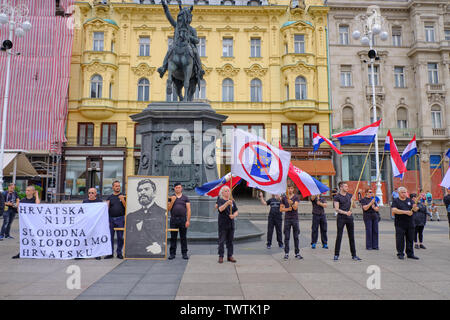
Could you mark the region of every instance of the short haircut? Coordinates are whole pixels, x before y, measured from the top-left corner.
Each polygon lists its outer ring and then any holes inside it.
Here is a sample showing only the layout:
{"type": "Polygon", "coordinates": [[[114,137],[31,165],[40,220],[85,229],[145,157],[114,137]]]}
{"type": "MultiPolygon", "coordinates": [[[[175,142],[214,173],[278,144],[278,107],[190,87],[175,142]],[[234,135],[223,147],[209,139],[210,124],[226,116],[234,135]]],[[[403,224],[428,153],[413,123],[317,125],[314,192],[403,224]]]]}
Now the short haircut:
{"type": "Polygon", "coordinates": [[[398,192],[404,192],[402,191],[407,192],[407,189],[404,187],[399,187],[398,190],[398,192]]]}
{"type": "Polygon", "coordinates": [[[111,184],[114,185],[116,183],[120,183],[118,184],[122,183],[118,180],[116,180],[111,184]]]}
{"type": "Polygon", "coordinates": [[[15,186],[15,183],[9,183],[8,187],[9,186],[15,186]]]}
{"type": "Polygon", "coordinates": [[[347,184],[347,182],[341,181],[340,183],[339,181],[338,187],[340,188],[343,186],[341,185],[347,184]]]}
{"type": "Polygon", "coordinates": [[[140,186],[144,184],[150,184],[152,186],[153,192],[156,192],[156,186],[154,182],[152,180],[148,179],[143,179],[138,182],[137,188],[138,190],[140,186]]]}
{"type": "Polygon", "coordinates": [[[231,191],[231,189],[227,186],[223,186],[220,190],[219,194],[221,198],[223,195],[223,191],[227,189],[231,191]]]}
{"type": "Polygon", "coordinates": [[[30,185],[26,187],[26,189],[31,188],[34,192],[36,190],[34,186],[32,185],[30,185]]]}
{"type": "Polygon", "coordinates": [[[182,184],[178,182],[177,181],[174,185],[174,187],[180,186],[182,184]]]}

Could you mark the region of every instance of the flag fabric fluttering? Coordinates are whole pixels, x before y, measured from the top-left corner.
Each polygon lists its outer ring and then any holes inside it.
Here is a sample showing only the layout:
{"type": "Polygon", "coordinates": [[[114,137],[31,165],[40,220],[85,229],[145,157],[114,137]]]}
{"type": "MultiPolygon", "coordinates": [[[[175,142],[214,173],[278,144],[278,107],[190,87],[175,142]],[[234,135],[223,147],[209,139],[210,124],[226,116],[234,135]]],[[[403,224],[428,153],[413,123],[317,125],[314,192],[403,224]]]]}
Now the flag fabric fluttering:
{"type": "MultiPolygon", "coordinates": [[[[407,146],[403,152],[401,157],[403,162],[404,162],[405,168],[407,165],[408,159],[412,157],[418,153],[418,151],[416,141],[416,137],[414,134],[414,136],[407,146]]],[[[404,175],[403,173],[398,176],[398,178],[399,176],[402,180],[404,175]]]]}
{"type": "Polygon", "coordinates": [[[232,177],[232,187],[233,187],[240,183],[242,179],[239,177],[233,176],[233,178],[231,173],[229,173],[219,179],[209,182],[206,183],[199,187],[196,187],[195,190],[199,195],[206,195],[212,197],[216,197],[218,196],[220,191],[225,185],[229,186],[231,177],[232,177]]]}
{"type": "Polygon", "coordinates": [[[341,155],[342,155],[342,152],[335,146],[333,142],[319,134],[314,132],[313,135],[313,148],[314,146],[313,152],[316,152],[319,148],[319,147],[322,142],[326,142],[335,152],[341,155]]]}
{"type": "Polygon", "coordinates": [[[368,144],[373,143],[382,119],[381,119],[376,122],[369,125],[361,128],[340,133],[333,135],[333,138],[337,138],[340,141],[341,145],[348,144],[368,144]]]}
{"type": "Polygon", "coordinates": [[[387,134],[385,146],[385,151],[390,151],[391,155],[391,163],[394,177],[397,177],[401,175],[405,172],[407,171],[406,167],[399,153],[394,140],[390,131],[390,129],[387,134]]]}
{"type": "Polygon", "coordinates": [[[287,178],[291,156],[290,152],[279,149],[269,144],[261,138],[248,132],[238,129],[234,129],[232,137],[232,156],[231,173],[236,176],[240,177],[248,182],[249,187],[256,188],[272,194],[281,194],[285,192],[287,184],[287,178]]]}
{"type": "Polygon", "coordinates": [[[305,197],[313,195],[317,195],[328,191],[329,189],[328,187],[316,179],[314,178],[304,171],[291,164],[289,171],[289,177],[296,185],[301,193],[303,197],[305,197]]]}

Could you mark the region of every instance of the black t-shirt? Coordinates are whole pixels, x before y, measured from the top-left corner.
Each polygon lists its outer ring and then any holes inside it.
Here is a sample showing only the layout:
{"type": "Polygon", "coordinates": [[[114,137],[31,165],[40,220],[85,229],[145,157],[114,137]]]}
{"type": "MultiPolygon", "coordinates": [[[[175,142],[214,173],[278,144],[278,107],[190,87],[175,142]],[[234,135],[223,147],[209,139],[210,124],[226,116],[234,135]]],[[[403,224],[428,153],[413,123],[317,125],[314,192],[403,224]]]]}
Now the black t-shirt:
{"type": "MultiPolygon", "coordinates": [[[[372,206],[370,206],[367,211],[363,209],[363,215],[369,217],[375,216],[377,212],[374,210],[372,206]]],[[[372,198],[365,197],[360,200],[360,203],[362,207],[368,205],[372,200],[372,198]]]]}
{"type": "Polygon", "coordinates": [[[21,198],[20,203],[36,203],[36,199],[37,198],[33,197],[30,199],[29,199],[25,197],[25,198],[22,199],[21,198]]]}
{"type": "Polygon", "coordinates": [[[450,213],[450,194],[449,194],[445,196],[443,200],[446,208],[448,210],[446,211],[450,213]]]}
{"type": "Polygon", "coordinates": [[[186,204],[190,202],[189,198],[185,195],[182,194],[180,198],[177,197],[172,207],[171,213],[171,217],[184,218],[186,218],[187,211],[187,207],[186,204]]]}
{"type": "Polygon", "coordinates": [[[14,206],[8,206],[8,208],[13,210],[13,211],[17,212],[17,208],[14,207],[16,205],[16,201],[19,197],[17,193],[17,192],[14,191],[10,193],[11,192],[5,191],[4,194],[3,193],[5,203],[8,202],[14,203],[13,204],[14,206]]]}
{"type": "Polygon", "coordinates": [[[82,203],[97,203],[102,202],[102,199],[97,198],[93,200],[88,199],[84,199],[82,203]]]}
{"type": "Polygon", "coordinates": [[[339,203],[339,210],[346,211],[350,211],[352,199],[352,194],[348,193],[344,196],[342,194],[338,193],[334,198],[333,201],[339,203]]]}
{"type": "Polygon", "coordinates": [[[109,206],[109,216],[112,217],[120,217],[125,215],[125,208],[119,198],[120,195],[124,195],[121,192],[117,195],[111,194],[106,200],[110,201],[109,206]]]}
{"type": "MultiPolygon", "coordinates": [[[[414,203],[409,197],[404,200],[399,199],[401,198],[397,198],[393,200],[391,208],[396,208],[400,210],[403,210],[407,211],[412,210],[413,205],[414,203]]],[[[398,224],[412,226],[413,224],[413,216],[409,216],[405,214],[395,214],[395,224],[398,224]]]]}
{"type": "Polygon", "coordinates": [[[321,215],[325,212],[323,207],[318,204],[318,202],[322,203],[326,203],[327,202],[323,199],[318,199],[317,197],[313,200],[311,200],[312,206],[312,214],[321,215]]]}
{"type": "MultiPolygon", "coordinates": [[[[285,212],[285,219],[297,220],[298,218],[298,210],[299,209],[285,212]]],[[[285,208],[289,208],[290,206],[288,200],[288,199],[285,195],[282,199],[281,203],[283,204],[285,208]]],[[[293,203],[294,204],[295,202],[299,202],[299,197],[298,199],[297,195],[293,195],[290,199],[293,203]]]]}
{"type": "MultiPolygon", "coordinates": [[[[218,221],[219,227],[234,227],[234,220],[229,217],[230,213],[230,209],[229,205],[222,213],[219,208],[227,202],[228,201],[221,198],[219,196],[216,203],[218,207],[218,210],[219,214],[218,221]]],[[[235,213],[238,209],[234,200],[233,199],[232,210],[231,208],[231,213],[235,213]]]]}
{"type": "Polygon", "coordinates": [[[270,210],[269,214],[272,215],[280,216],[281,217],[280,207],[281,201],[276,199],[277,198],[271,198],[266,201],[266,203],[269,207],[270,205],[270,210]]]}

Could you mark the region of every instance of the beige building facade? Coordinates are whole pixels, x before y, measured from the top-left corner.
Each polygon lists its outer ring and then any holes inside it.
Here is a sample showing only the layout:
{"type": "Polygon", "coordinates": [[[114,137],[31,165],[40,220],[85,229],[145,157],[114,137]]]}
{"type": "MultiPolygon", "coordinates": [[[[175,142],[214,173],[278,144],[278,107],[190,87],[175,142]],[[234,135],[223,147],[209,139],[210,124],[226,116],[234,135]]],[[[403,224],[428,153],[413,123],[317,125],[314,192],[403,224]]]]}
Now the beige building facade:
{"type": "MultiPolygon", "coordinates": [[[[353,40],[352,33],[356,30],[363,31],[363,27],[356,17],[366,13],[369,6],[378,6],[382,17],[382,30],[389,34],[388,40],[382,41],[376,36],[375,46],[379,59],[375,63],[375,77],[377,118],[383,118],[382,127],[379,132],[380,162],[382,157],[385,138],[388,130],[392,132],[400,154],[415,134],[420,155],[407,163],[408,172],[403,180],[392,177],[389,157],[386,156],[381,172],[384,195],[390,195],[393,189],[401,185],[405,186],[411,191],[421,188],[432,191],[434,198],[442,198],[443,191],[439,184],[448,166],[448,159],[444,156],[450,145],[450,4],[448,0],[358,1],[332,0],[327,3],[330,8],[328,19],[330,70],[332,117],[332,132],[336,133],[367,125],[375,121],[372,115],[372,91],[368,47],[361,45],[360,40],[353,40]]],[[[368,147],[359,145],[344,145],[341,149],[345,155],[335,158],[336,180],[357,181],[361,170],[368,147]]],[[[369,163],[364,171],[362,180],[372,183],[376,181],[375,156],[372,151],[369,163]]]]}

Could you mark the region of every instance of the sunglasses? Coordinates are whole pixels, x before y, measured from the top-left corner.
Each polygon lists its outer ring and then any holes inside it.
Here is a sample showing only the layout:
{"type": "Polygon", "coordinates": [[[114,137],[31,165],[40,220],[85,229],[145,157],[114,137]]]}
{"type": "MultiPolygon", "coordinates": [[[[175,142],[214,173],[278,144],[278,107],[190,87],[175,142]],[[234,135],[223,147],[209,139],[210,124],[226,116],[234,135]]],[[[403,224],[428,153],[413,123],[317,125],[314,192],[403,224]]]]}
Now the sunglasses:
{"type": "Polygon", "coordinates": [[[88,194],[95,194],[95,192],[88,192],[88,194]]]}

